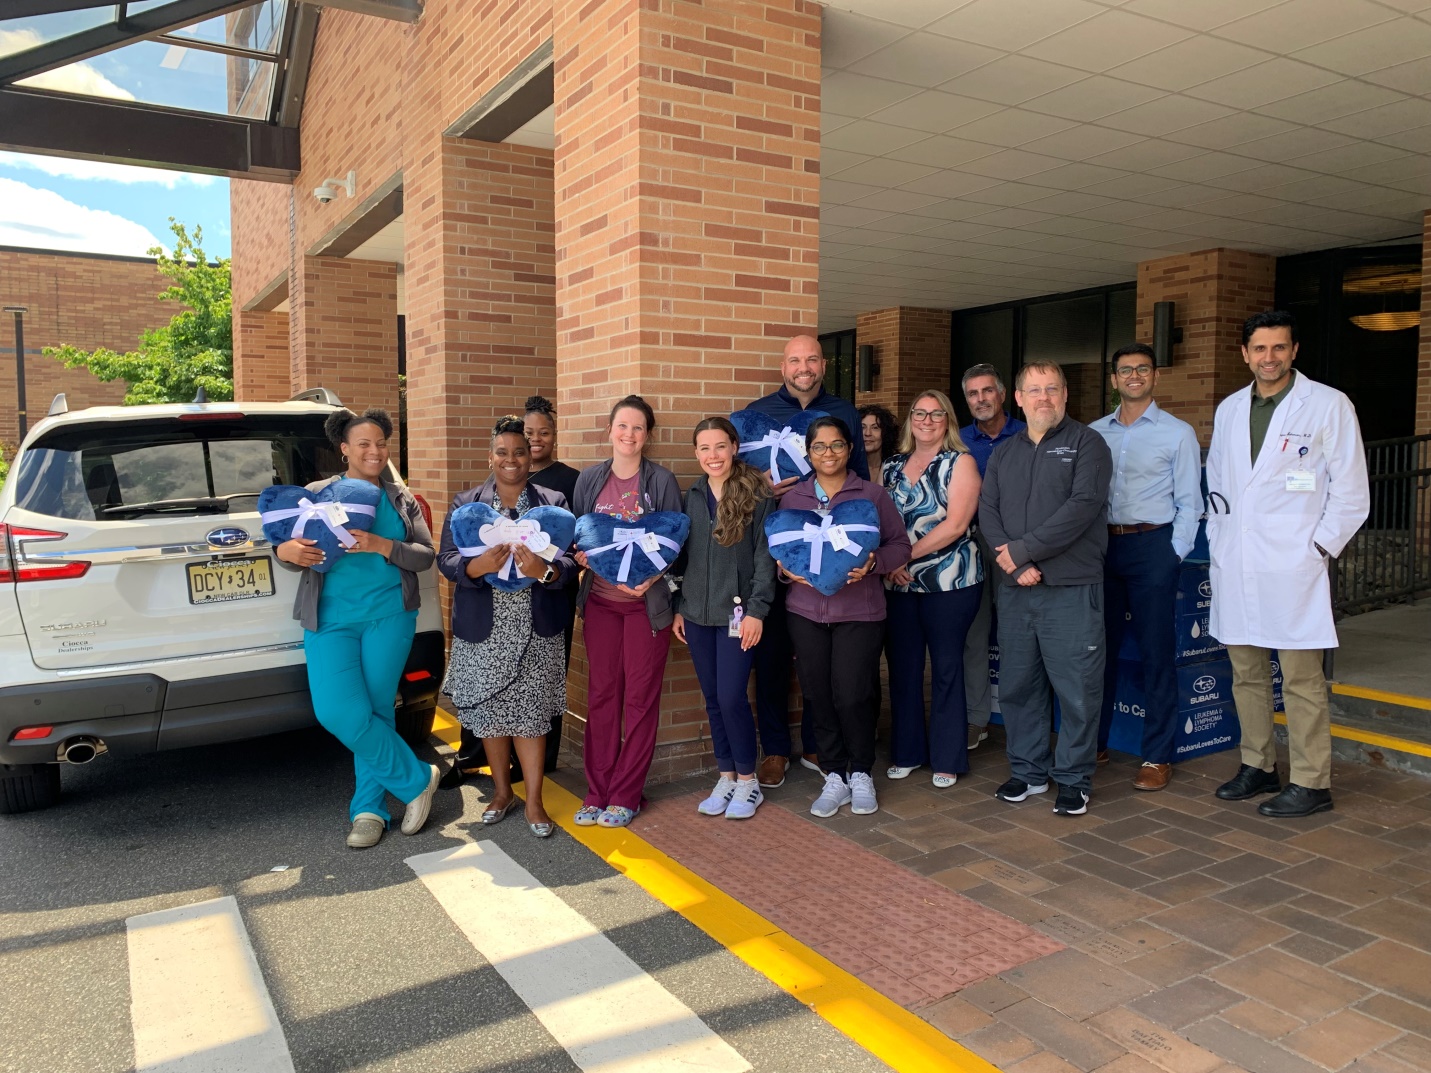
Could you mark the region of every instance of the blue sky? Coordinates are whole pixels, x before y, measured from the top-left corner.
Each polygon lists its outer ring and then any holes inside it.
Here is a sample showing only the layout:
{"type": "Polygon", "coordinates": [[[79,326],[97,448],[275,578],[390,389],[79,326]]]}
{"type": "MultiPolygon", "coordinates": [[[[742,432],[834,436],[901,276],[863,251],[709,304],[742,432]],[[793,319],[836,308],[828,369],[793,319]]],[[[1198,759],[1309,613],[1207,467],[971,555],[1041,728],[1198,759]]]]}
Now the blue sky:
{"type": "MultiPolygon", "coordinates": [[[[142,256],[152,244],[168,244],[170,215],[191,227],[202,226],[207,254],[226,257],[230,252],[229,184],[227,179],[86,161],[0,152],[0,244],[142,256]]],[[[157,42],[140,42],[40,76],[23,84],[75,93],[206,111],[227,110],[227,60],[213,53],[157,42]]],[[[0,21],[0,55],[20,52],[112,18],[112,7],[0,21]]],[[[266,0],[246,45],[263,48],[276,36],[281,4],[266,0]]],[[[224,38],[226,23],[221,17],[177,32],[213,40],[224,38]]],[[[253,69],[266,73],[272,65],[264,63],[253,69]]]]}

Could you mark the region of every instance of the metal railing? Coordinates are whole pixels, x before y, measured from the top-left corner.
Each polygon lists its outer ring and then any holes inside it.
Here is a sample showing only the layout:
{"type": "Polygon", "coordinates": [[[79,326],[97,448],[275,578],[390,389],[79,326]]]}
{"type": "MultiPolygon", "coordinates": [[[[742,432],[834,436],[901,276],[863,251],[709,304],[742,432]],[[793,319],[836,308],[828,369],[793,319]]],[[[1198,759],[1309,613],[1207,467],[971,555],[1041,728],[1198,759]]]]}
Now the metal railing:
{"type": "Polygon", "coordinates": [[[1366,443],[1371,503],[1369,518],[1333,565],[1333,604],[1338,615],[1354,614],[1431,593],[1431,434],[1366,443]]]}

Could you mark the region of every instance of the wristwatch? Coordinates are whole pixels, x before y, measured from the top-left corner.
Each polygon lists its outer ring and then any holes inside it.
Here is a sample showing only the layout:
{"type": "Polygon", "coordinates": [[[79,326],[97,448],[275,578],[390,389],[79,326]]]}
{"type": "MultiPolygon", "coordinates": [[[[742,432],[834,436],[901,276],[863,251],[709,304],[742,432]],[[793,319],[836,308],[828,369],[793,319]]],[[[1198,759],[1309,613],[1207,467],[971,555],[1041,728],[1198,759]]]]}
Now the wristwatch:
{"type": "Polygon", "coordinates": [[[546,569],[539,581],[543,584],[550,584],[557,576],[557,571],[553,564],[548,564],[546,569]]]}

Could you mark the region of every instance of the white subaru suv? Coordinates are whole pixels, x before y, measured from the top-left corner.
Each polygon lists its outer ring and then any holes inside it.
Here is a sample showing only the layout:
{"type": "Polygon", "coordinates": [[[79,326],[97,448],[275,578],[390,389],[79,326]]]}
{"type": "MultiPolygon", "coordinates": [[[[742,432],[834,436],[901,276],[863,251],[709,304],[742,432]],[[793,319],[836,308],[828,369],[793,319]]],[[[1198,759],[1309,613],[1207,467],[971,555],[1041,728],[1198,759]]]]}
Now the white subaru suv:
{"type": "MultiPolygon", "coordinates": [[[[300,626],[291,616],[299,573],[280,564],[262,533],[255,500],[264,486],[303,485],[342,471],[341,458],[323,434],[324,420],[340,402],[321,387],[285,403],[206,403],[91,408],[69,413],[62,395],[25,438],[0,495],[0,814],[43,808],[59,800],[62,765],[249,738],[314,725],[300,626]]],[[[412,742],[430,733],[444,668],[445,650],[435,568],[423,575],[417,632],[394,703],[399,730],[412,742]]]]}

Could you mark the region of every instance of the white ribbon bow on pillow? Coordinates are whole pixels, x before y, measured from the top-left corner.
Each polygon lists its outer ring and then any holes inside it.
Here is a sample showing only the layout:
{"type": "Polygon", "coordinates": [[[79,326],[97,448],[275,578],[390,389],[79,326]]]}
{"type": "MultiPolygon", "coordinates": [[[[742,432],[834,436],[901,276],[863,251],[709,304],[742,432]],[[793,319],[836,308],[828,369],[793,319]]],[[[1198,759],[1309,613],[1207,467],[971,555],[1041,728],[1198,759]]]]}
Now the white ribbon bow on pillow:
{"type": "Polygon", "coordinates": [[[768,537],[768,545],[781,545],[799,540],[811,544],[810,567],[812,574],[818,575],[821,569],[824,544],[828,543],[837,551],[843,550],[857,556],[861,550],[844,535],[851,531],[879,533],[879,527],[861,523],[832,524],[832,517],[827,515],[822,520],[820,525],[805,523],[801,530],[775,534],[768,537]]]}
{"type": "MultiPolygon", "coordinates": [[[[520,542],[537,555],[549,560],[554,556],[546,554],[551,547],[551,540],[535,520],[529,519],[514,520],[506,517],[500,517],[494,521],[483,525],[477,530],[481,545],[472,547],[457,547],[459,554],[465,557],[477,557],[499,545],[508,545],[520,542]]],[[[497,573],[500,578],[507,581],[512,580],[513,557],[509,556],[497,573]]]]}
{"type": "Polygon", "coordinates": [[[738,449],[740,453],[769,449],[768,471],[773,481],[778,481],[778,454],[782,449],[794,463],[801,476],[808,474],[811,470],[805,455],[804,438],[792,430],[788,425],[779,430],[769,432],[760,440],[741,444],[738,449]]]}
{"type": "Polygon", "coordinates": [[[308,522],[315,520],[322,522],[345,548],[352,548],[357,542],[344,527],[351,514],[375,515],[376,507],[370,505],[332,501],[316,502],[301,496],[296,507],[269,511],[261,513],[261,521],[266,524],[294,518],[292,538],[302,538],[308,522]]]}
{"type": "Polygon", "coordinates": [[[617,584],[625,584],[628,578],[634,549],[639,547],[658,571],[664,571],[669,565],[657,546],[663,546],[678,554],[681,546],[668,538],[641,528],[629,529],[617,528],[613,530],[614,543],[586,551],[587,557],[612,550],[625,549],[617,577],[617,584]]]}

